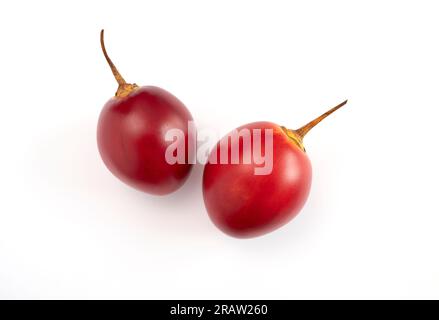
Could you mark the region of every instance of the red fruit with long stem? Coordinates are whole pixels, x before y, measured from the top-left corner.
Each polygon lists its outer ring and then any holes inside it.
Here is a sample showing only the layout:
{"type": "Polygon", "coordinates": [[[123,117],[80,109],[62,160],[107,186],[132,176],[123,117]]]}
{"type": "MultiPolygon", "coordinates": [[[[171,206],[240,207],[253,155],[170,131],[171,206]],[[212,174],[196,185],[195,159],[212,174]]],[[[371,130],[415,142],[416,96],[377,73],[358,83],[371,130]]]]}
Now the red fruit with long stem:
{"type": "MultiPolygon", "coordinates": [[[[248,238],[262,235],[272,231],[284,225],[299,213],[306,201],[309,193],[312,177],[312,170],[310,161],[303,145],[303,138],[312,128],[329,115],[347,103],[346,100],[298,130],[291,130],[270,122],[256,122],[239,127],[235,133],[247,129],[251,132],[263,132],[269,129],[272,133],[272,141],[269,147],[266,139],[260,139],[261,147],[266,159],[272,159],[272,171],[268,174],[255,174],[255,169],[261,167],[261,163],[254,160],[255,153],[252,149],[244,146],[244,140],[242,136],[233,140],[229,134],[222,138],[212,151],[203,172],[203,195],[206,208],[211,219],[218,228],[232,236],[242,238],[248,238]],[[229,160],[234,150],[239,150],[239,163],[221,163],[222,149],[227,150],[226,155],[229,160]],[[253,160],[245,164],[242,160],[246,158],[253,160]]],[[[256,140],[252,135],[252,143],[256,140]]]]}
{"type": "Polygon", "coordinates": [[[131,186],[145,192],[160,195],[171,193],[180,187],[188,177],[191,167],[189,159],[188,144],[189,139],[193,139],[191,131],[188,127],[188,123],[192,120],[192,116],[186,107],[178,99],[168,92],[160,88],[152,86],[139,87],[135,84],[128,84],[120,74],[107,54],[104,43],[104,31],[101,30],[101,46],[105,57],[119,86],[115,96],[108,101],[101,112],[97,129],[97,139],[99,151],[105,164],[112,173],[121,180],[131,186]],[[173,142],[165,140],[165,135],[168,129],[177,129],[184,133],[184,138],[174,143],[184,144],[186,159],[185,163],[170,164],[165,160],[166,149],[173,142]]]}

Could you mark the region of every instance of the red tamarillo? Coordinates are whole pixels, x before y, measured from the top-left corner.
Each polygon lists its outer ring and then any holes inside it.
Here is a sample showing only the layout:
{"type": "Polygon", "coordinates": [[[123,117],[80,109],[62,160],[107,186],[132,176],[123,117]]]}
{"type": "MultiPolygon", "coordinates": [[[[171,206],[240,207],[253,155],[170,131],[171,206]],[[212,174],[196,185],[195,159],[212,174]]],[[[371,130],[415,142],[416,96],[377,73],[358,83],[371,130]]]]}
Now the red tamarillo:
{"type": "MultiPolygon", "coordinates": [[[[256,162],[251,148],[244,147],[243,137],[232,140],[228,134],[221,139],[211,153],[203,174],[203,195],[206,208],[210,217],[216,226],[229,235],[242,238],[259,236],[272,231],[282,226],[295,217],[304,205],[309,193],[312,177],[312,170],[310,161],[305,151],[303,139],[308,132],[323,119],[347,103],[345,101],[297,130],[291,130],[270,122],[258,122],[247,124],[238,128],[238,132],[247,129],[254,133],[269,130],[272,134],[272,143],[269,147],[266,139],[260,139],[266,159],[272,159],[272,167],[269,174],[255,174],[255,169],[260,168],[260,163],[256,162]],[[219,160],[221,149],[224,145],[228,147],[227,152],[230,157],[234,148],[239,150],[240,160],[247,158],[253,160],[249,163],[233,163],[221,164],[219,160]]],[[[253,142],[256,137],[252,136],[253,142]]]]}
{"type": "Polygon", "coordinates": [[[107,102],[101,112],[97,128],[97,141],[100,154],[107,168],[117,177],[128,185],[145,192],[158,195],[168,194],[178,189],[186,181],[192,166],[188,160],[188,141],[193,138],[188,129],[188,123],[193,119],[187,108],[175,97],[163,89],[153,86],[140,87],[135,84],[127,83],[120,74],[107,54],[104,43],[104,31],[101,30],[101,45],[103,53],[119,86],[114,97],[107,102]],[[177,129],[184,133],[184,138],[176,143],[185,144],[186,162],[182,163],[169,164],[165,158],[166,149],[172,142],[166,140],[165,135],[168,129],[177,129]]]}

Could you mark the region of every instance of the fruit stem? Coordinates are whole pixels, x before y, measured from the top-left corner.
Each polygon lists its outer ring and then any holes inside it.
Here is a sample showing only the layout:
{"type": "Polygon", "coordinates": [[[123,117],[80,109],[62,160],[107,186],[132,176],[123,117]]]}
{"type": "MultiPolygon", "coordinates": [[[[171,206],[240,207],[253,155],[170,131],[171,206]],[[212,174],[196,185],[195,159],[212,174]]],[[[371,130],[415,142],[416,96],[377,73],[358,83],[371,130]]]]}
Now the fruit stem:
{"type": "Polygon", "coordinates": [[[348,100],[345,100],[345,101],[339,104],[307,124],[296,130],[294,130],[288,129],[282,126],[282,129],[289,138],[293,140],[296,145],[303,151],[306,152],[305,148],[303,144],[303,139],[306,134],[315,126],[324,119],[331,114],[346,104],[348,100]]]}
{"type": "Polygon", "coordinates": [[[302,140],[306,134],[315,126],[328,116],[346,104],[348,100],[345,100],[345,101],[339,104],[323,114],[318,117],[295,131],[296,135],[297,134],[302,140]]]}
{"type": "Polygon", "coordinates": [[[104,40],[104,31],[102,28],[100,35],[100,41],[102,50],[105,58],[110,67],[113,74],[116,80],[119,85],[118,89],[115,95],[117,97],[124,97],[126,96],[138,87],[136,84],[131,84],[127,83],[121,75],[108,55],[105,47],[104,40]]]}

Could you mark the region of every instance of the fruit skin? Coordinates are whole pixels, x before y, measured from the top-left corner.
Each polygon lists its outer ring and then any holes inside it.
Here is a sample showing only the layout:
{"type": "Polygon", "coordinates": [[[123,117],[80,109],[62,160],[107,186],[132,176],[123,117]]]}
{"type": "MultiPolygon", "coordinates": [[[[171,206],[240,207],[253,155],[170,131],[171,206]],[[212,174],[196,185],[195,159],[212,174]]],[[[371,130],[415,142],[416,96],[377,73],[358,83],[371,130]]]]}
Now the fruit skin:
{"type": "Polygon", "coordinates": [[[185,135],[185,143],[186,159],[188,159],[188,139],[194,137],[189,137],[188,122],[192,120],[192,116],[186,107],[175,97],[163,89],[152,86],[145,86],[134,90],[127,97],[114,97],[107,102],[100,114],[97,130],[97,141],[100,154],[107,168],[117,177],[128,185],[145,192],[158,195],[168,194],[178,189],[188,177],[192,166],[187,160],[185,164],[167,164],[165,157],[166,148],[173,142],[165,140],[165,134],[168,129],[181,129],[185,135]]]}
{"type": "MultiPolygon", "coordinates": [[[[204,169],[203,178],[203,197],[206,208],[211,219],[217,227],[227,234],[239,238],[247,238],[259,236],[277,229],[295,217],[304,205],[309,193],[312,177],[312,170],[310,161],[305,152],[301,150],[293,140],[276,124],[268,122],[255,122],[239,127],[238,131],[243,128],[254,129],[273,129],[273,168],[270,175],[254,175],[254,168],[258,166],[253,162],[249,164],[227,164],[211,163],[215,153],[211,153],[209,160],[204,169]]],[[[215,147],[218,156],[220,142],[227,138],[226,134],[215,147]]],[[[240,152],[251,152],[240,147],[240,152]]],[[[262,139],[262,151],[266,140],[262,139]]],[[[232,147],[229,142],[228,153],[232,147]]]]}

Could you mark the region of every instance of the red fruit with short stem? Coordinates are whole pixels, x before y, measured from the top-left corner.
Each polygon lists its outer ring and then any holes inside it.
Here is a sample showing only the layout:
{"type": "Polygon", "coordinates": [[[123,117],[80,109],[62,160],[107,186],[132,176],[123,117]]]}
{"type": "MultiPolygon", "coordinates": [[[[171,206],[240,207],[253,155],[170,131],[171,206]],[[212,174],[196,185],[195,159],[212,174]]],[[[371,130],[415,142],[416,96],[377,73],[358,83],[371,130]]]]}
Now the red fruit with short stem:
{"type": "Polygon", "coordinates": [[[303,138],[312,128],[329,115],[347,103],[345,101],[296,131],[268,122],[258,122],[247,124],[238,128],[236,132],[241,132],[245,128],[254,134],[250,136],[254,147],[250,148],[244,146],[244,138],[240,135],[238,139],[231,139],[231,133],[221,139],[212,151],[203,172],[203,195],[206,208],[211,219],[217,227],[227,234],[240,238],[247,238],[259,236],[272,231],[284,225],[297,215],[306,202],[310,189],[312,177],[312,170],[310,161],[303,145],[303,138]],[[255,174],[255,169],[261,167],[260,159],[255,162],[254,144],[256,131],[261,134],[268,129],[272,131],[272,142],[269,147],[263,134],[260,138],[262,154],[266,153],[264,158],[273,160],[270,174],[255,174]],[[239,162],[221,164],[222,149],[227,151],[227,159],[230,159],[234,148],[239,151],[239,162]],[[241,161],[246,158],[252,160],[248,162],[241,161]]]}
{"type": "Polygon", "coordinates": [[[116,95],[108,101],[101,112],[97,129],[97,141],[100,154],[107,168],[117,177],[128,185],[145,192],[158,195],[168,194],[178,189],[186,181],[191,169],[191,165],[189,160],[188,143],[189,139],[194,139],[188,125],[192,118],[190,112],[178,99],[168,92],[160,88],[152,86],[139,87],[135,84],[126,83],[107,54],[104,43],[104,31],[101,30],[101,46],[105,57],[119,85],[116,95]],[[186,163],[169,164],[165,158],[166,149],[172,143],[185,144],[184,148],[186,155],[186,163]],[[177,129],[184,133],[184,139],[174,142],[165,140],[165,135],[168,129],[177,129]]]}

